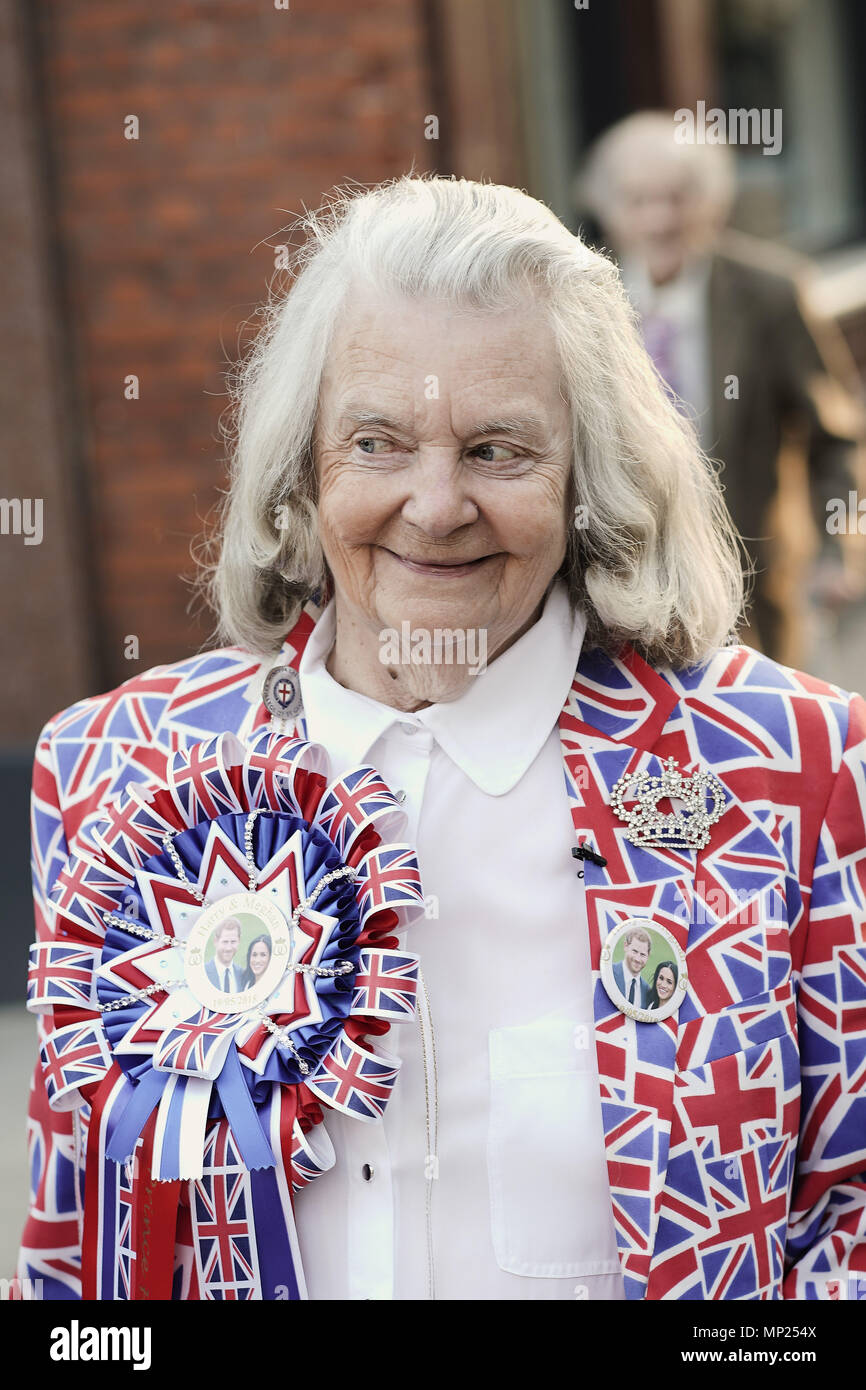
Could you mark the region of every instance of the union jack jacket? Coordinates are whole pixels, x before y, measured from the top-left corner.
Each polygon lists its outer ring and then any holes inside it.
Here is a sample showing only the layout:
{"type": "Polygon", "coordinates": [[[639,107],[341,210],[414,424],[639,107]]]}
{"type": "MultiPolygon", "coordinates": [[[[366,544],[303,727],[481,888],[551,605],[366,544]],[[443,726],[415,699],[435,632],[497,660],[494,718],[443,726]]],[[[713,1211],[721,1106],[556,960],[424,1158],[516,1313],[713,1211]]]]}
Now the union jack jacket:
{"type": "MultiPolygon", "coordinates": [[[[589,844],[605,862],[583,861],[595,1003],[595,1036],[612,1210],[627,1298],[712,1300],[838,1297],[839,1287],[866,1289],[866,710],[865,701],[741,646],[725,647],[693,670],[652,667],[627,645],[616,657],[585,648],[558,724],[576,844],[589,844]],[[634,845],[609,801],[617,778],[643,770],[656,777],[671,756],[685,774],[701,769],[715,773],[726,790],[726,808],[702,850],[634,845]],[[634,916],[666,929],[686,953],[688,987],[677,1013],[659,1023],[639,1022],[615,1008],[602,984],[600,958],[606,935],[634,916]]],[[[55,909],[49,895],[70,851],[100,805],[131,783],[163,777],[169,755],[227,730],[246,740],[271,719],[261,700],[262,675],[274,664],[297,665],[320,610],[308,604],[277,655],[265,662],[238,647],[214,650],[134,676],[112,692],[76,703],[47,722],[36,748],[32,800],[32,863],[38,940],[52,938],[55,909]]],[[[38,1064],[30,1100],[31,1204],[23,1239],[18,1276],[42,1280],[44,1297],[81,1297],[82,1128],[87,1115],[52,1110],[38,1064]]],[[[176,1298],[198,1297],[188,1246],[178,1225],[176,1298]]],[[[53,1026],[50,1012],[38,1020],[43,1039],[53,1026]]]]}

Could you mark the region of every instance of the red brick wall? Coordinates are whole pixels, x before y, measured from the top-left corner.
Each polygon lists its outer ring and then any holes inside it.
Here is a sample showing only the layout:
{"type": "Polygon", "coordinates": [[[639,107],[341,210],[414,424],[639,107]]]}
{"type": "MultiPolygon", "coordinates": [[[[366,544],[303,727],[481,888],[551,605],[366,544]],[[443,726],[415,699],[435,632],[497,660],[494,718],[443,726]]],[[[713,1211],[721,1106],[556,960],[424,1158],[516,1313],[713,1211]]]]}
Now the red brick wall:
{"type": "Polygon", "coordinates": [[[349,179],[370,182],[435,163],[438,150],[423,137],[432,89],[422,0],[292,0],[289,11],[275,9],[272,0],[41,0],[37,11],[42,95],[52,159],[58,249],[67,288],[71,351],[90,515],[88,539],[102,684],[113,684],[143,668],[190,654],[208,634],[210,617],[186,614],[190,591],[177,576],[193,572],[188,549],[224,478],[217,422],[223,406],[225,354],[235,355],[240,327],[263,296],[272,269],[275,234],[304,204],[316,206],[331,185],[349,179]],[[132,113],[141,121],[138,141],[124,139],[124,119],[132,113]],[[140,378],[140,400],[124,400],[124,377],[140,378]],[[140,639],[139,660],[123,655],[127,635],[140,639]]]}

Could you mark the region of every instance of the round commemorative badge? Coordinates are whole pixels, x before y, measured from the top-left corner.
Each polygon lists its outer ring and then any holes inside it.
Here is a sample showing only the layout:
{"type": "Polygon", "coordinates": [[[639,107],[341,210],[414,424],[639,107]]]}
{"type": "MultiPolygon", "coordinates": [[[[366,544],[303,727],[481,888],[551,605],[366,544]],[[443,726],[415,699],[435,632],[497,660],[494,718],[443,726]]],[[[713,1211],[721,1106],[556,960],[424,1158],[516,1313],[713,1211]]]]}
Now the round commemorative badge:
{"type": "Polygon", "coordinates": [[[641,1022],[661,1022],[677,1012],[684,997],[688,981],[685,953],[668,930],[656,923],[643,918],[629,918],[613,929],[604,941],[601,954],[601,976],[606,991],[614,1006],[627,1016],[641,1022]]]}
{"type": "Polygon", "coordinates": [[[265,679],[262,692],[262,700],[269,712],[276,718],[295,718],[300,713],[301,707],[300,683],[298,673],[295,669],[287,665],[280,665],[271,669],[265,679]]]}
{"type": "Polygon", "coordinates": [[[292,952],[291,926],[277,906],[259,893],[239,892],[217,901],[202,912],[189,935],[185,957],[185,980],[195,999],[211,1011],[223,1014],[242,1012],[255,1008],[273,993],[285,971],[292,952]],[[250,960],[245,971],[236,962],[250,960]]]}

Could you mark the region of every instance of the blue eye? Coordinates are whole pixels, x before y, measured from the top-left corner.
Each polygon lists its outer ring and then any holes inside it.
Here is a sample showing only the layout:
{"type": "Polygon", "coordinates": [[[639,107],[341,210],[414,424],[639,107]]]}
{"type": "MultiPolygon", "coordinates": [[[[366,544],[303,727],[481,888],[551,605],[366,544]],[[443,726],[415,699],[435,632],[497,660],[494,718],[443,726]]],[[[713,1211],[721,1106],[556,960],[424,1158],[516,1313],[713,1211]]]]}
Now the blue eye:
{"type": "Polygon", "coordinates": [[[387,441],[376,437],[364,437],[357,441],[358,448],[363,452],[371,455],[377,452],[381,452],[381,450],[377,450],[376,446],[380,445],[387,449],[387,441]]]}
{"type": "Polygon", "coordinates": [[[516,451],[508,446],[490,443],[479,446],[472,452],[484,462],[499,463],[509,462],[517,456],[516,451]]]}

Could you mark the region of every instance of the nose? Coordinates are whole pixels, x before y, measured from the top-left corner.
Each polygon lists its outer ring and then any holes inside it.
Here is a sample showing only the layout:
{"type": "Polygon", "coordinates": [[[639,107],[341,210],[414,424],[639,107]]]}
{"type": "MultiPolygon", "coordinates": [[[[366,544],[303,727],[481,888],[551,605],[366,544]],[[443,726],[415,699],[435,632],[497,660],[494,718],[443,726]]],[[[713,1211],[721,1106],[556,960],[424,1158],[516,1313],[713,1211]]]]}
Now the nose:
{"type": "Polygon", "coordinates": [[[432,539],[443,539],[459,528],[473,523],[478,518],[479,510],[469,491],[470,482],[457,451],[450,448],[422,448],[408,471],[408,493],[402,509],[403,520],[432,539]]]}

